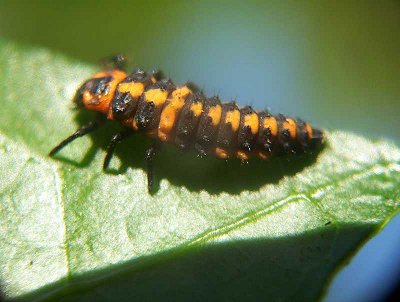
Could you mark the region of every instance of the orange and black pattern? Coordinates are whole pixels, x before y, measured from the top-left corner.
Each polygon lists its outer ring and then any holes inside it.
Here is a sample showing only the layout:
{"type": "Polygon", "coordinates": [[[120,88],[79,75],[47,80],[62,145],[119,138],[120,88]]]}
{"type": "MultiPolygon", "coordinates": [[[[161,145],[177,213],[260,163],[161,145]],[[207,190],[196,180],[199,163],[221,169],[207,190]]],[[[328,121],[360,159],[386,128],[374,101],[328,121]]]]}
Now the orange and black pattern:
{"type": "MultiPolygon", "coordinates": [[[[201,155],[213,155],[224,160],[230,157],[236,157],[243,161],[247,161],[252,156],[256,156],[262,159],[266,159],[273,155],[301,153],[308,152],[322,145],[324,137],[322,131],[314,128],[304,121],[282,115],[273,115],[265,111],[256,111],[249,106],[239,108],[235,102],[222,103],[217,96],[209,98],[192,85],[185,85],[178,87],[169,79],[162,78],[156,73],[148,74],[139,69],[128,75],[119,68],[113,68],[96,74],[82,85],[76,94],[75,102],[86,109],[100,112],[106,116],[108,120],[118,120],[127,128],[127,132],[141,131],[159,143],[171,143],[182,149],[194,149],[201,155]]],[[[96,128],[94,124],[86,125],[87,129],[53,149],[51,155],[55,153],[72,140],[89,132],[96,128]]],[[[126,134],[114,137],[114,143],[110,143],[104,168],[107,166],[116,144],[124,138],[126,134]]],[[[147,154],[151,157],[155,152],[154,148],[147,154]]]]}

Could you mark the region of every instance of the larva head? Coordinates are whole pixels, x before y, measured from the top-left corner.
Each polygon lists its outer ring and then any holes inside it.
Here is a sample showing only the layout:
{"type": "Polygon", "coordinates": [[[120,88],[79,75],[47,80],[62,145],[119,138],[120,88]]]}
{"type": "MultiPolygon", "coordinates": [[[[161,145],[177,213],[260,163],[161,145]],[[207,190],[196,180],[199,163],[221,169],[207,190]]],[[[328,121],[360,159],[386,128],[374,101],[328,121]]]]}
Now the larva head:
{"type": "Polygon", "coordinates": [[[109,107],[114,95],[116,88],[117,84],[123,80],[126,76],[126,74],[119,70],[115,69],[113,70],[109,70],[104,72],[100,72],[96,74],[90,79],[85,82],[78,90],[75,96],[74,101],[78,106],[82,106],[90,110],[98,111],[107,114],[109,107]]]}

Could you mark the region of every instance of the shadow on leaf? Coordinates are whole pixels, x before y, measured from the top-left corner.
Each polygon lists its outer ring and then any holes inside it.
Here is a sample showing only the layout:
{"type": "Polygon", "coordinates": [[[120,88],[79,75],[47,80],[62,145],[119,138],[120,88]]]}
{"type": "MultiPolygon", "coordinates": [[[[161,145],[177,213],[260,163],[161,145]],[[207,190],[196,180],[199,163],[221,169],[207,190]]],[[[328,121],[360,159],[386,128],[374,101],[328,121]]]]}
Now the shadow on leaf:
{"type": "MultiPolygon", "coordinates": [[[[193,151],[182,151],[172,145],[164,145],[161,151],[156,157],[154,163],[155,187],[157,191],[160,179],[166,179],[175,186],[183,186],[192,191],[198,191],[205,190],[211,194],[218,194],[222,192],[237,194],[245,190],[250,191],[257,191],[265,184],[276,183],[285,176],[294,175],[315,162],[318,151],[311,154],[292,155],[283,157],[274,157],[266,161],[255,158],[250,159],[249,164],[242,164],[237,158],[226,161],[210,157],[199,158],[193,151]]],[[[138,133],[120,143],[117,148],[114,156],[120,158],[122,164],[116,169],[112,166],[104,173],[115,174],[125,173],[128,168],[146,170],[146,164],[144,156],[146,149],[151,145],[151,140],[141,133],[138,133]]],[[[82,161],[78,163],[71,159],[60,156],[58,158],[70,164],[80,167],[86,167],[90,165],[98,149],[105,149],[112,135],[121,130],[121,126],[116,122],[109,122],[93,133],[89,134],[93,142],[82,161]]],[[[93,119],[93,115],[89,112],[81,111],[77,116],[78,125],[83,125],[93,119]]]]}
{"type": "Polygon", "coordinates": [[[19,301],[37,300],[56,301],[205,301],[315,301],[321,296],[329,279],[338,266],[375,228],[370,225],[345,225],[338,228],[332,224],[328,225],[322,224],[320,228],[312,232],[295,236],[270,239],[243,240],[223,242],[186,247],[151,256],[143,257],[117,265],[111,265],[104,269],[73,276],[68,280],[63,280],[40,289],[26,297],[20,297],[19,301]]]}

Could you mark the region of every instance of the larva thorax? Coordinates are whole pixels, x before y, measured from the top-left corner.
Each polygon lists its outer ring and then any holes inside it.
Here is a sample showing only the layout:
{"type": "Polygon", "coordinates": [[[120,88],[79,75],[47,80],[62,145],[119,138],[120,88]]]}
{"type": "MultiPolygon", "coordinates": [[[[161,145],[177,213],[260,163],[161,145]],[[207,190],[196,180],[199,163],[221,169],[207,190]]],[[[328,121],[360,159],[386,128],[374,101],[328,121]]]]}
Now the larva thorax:
{"type": "Polygon", "coordinates": [[[247,106],[240,108],[234,102],[222,103],[217,96],[208,98],[189,84],[177,88],[170,79],[162,79],[153,74],[146,74],[143,70],[138,70],[129,75],[118,69],[113,69],[95,74],[92,78],[85,82],[78,91],[75,100],[79,104],[90,110],[98,111],[106,115],[108,119],[120,121],[124,126],[145,133],[151,137],[166,143],[172,143],[183,149],[194,149],[202,155],[214,154],[218,157],[224,159],[235,156],[244,161],[253,155],[263,159],[267,158],[272,154],[279,154],[305,152],[316,148],[323,143],[323,132],[298,119],[291,118],[280,115],[272,115],[264,111],[258,112],[247,106]]]}

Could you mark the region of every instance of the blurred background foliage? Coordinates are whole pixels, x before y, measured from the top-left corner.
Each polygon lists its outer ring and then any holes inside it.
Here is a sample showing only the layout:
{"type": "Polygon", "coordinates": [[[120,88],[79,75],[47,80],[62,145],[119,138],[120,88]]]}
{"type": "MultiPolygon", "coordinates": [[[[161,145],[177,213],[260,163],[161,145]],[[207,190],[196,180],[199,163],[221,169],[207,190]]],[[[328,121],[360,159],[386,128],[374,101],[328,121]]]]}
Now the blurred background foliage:
{"type": "MultiPolygon", "coordinates": [[[[400,142],[400,1],[182,1],[177,0],[159,1],[0,1],[0,37],[52,49],[84,61],[96,63],[103,57],[122,52],[130,58],[132,67],[142,67],[146,69],[160,68],[178,84],[189,80],[194,82],[209,95],[217,94],[224,100],[236,99],[240,104],[250,104],[258,108],[300,116],[323,128],[347,130],[375,139],[386,137],[400,142]]],[[[352,263],[336,279],[329,293],[327,301],[371,301],[387,292],[400,276],[400,258],[397,252],[400,242],[397,231],[400,225],[400,220],[397,216],[380,235],[369,242],[352,263]]]]}

